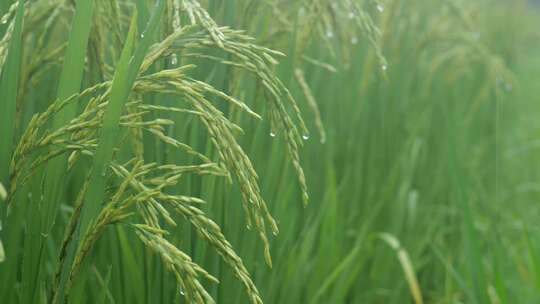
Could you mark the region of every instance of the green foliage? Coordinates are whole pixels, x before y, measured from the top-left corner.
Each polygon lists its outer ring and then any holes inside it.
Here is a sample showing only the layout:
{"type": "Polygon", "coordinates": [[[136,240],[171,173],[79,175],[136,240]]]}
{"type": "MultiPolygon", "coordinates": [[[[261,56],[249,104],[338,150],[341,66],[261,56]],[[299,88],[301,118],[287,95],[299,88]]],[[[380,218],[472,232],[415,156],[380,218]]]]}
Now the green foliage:
{"type": "Polygon", "coordinates": [[[3,113],[0,126],[0,181],[8,182],[9,167],[13,145],[17,94],[19,87],[19,75],[21,59],[22,45],[22,33],[24,13],[24,1],[19,1],[17,7],[15,20],[6,32],[4,36],[9,36],[9,40],[4,40],[4,45],[0,57],[0,62],[4,63],[0,67],[0,92],[2,92],[2,101],[0,104],[0,111],[3,113]]]}
{"type": "Polygon", "coordinates": [[[538,48],[537,11],[524,1],[326,0],[181,0],[93,1],[31,0],[0,4],[0,253],[0,299],[8,303],[534,303],[540,300],[538,213],[532,206],[538,198],[537,116],[538,48]]]}

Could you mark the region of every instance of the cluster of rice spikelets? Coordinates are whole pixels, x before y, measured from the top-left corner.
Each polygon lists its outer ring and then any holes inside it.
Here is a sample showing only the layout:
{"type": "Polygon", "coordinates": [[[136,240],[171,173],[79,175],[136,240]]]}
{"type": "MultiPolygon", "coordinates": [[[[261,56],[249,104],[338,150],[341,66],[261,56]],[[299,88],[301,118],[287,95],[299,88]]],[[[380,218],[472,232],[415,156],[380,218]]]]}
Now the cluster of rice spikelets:
{"type": "MultiPolygon", "coordinates": [[[[120,120],[120,138],[115,146],[113,159],[103,176],[107,181],[105,201],[91,203],[100,204],[99,216],[81,238],[65,289],[68,294],[84,260],[107,226],[119,223],[126,223],[145,245],[159,255],[166,266],[174,275],[186,298],[196,303],[213,303],[212,299],[202,286],[200,279],[217,280],[192,261],[190,257],[166,239],[167,228],[160,223],[172,226],[177,225],[171,210],[180,215],[192,224],[200,237],[208,242],[243,284],[252,303],[262,303],[259,293],[243,263],[217,225],[198,207],[204,203],[200,198],[168,194],[167,189],[177,185],[182,177],[188,174],[220,176],[239,183],[248,225],[257,231],[263,242],[266,262],[271,266],[271,261],[267,231],[277,234],[278,228],[261,194],[258,177],[248,156],[237,142],[236,134],[243,131],[210,101],[210,96],[217,97],[256,119],[263,119],[244,102],[190,76],[195,65],[182,65],[176,68],[151,72],[151,68],[157,61],[179,55],[183,58],[204,58],[253,74],[264,89],[264,95],[273,134],[283,134],[291,160],[297,173],[304,203],[308,201],[307,187],[299,156],[302,138],[309,135],[293,96],[274,73],[273,67],[282,53],[254,44],[253,39],[242,32],[218,26],[197,0],[174,1],[169,15],[173,16],[172,32],[162,40],[152,46],[146,55],[120,120]],[[168,135],[166,130],[175,122],[161,117],[165,113],[180,113],[194,117],[204,125],[219,157],[214,161],[181,140],[168,135]],[[142,132],[147,133],[171,147],[195,157],[197,164],[173,164],[145,163],[142,153],[142,132]],[[179,102],[177,106],[146,105],[142,100],[144,96],[157,93],[170,95],[179,102]],[[183,12],[187,13],[191,24],[180,26],[178,15],[183,12]],[[208,50],[219,49],[229,55],[225,58],[209,55],[208,50]],[[127,160],[122,158],[125,147],[135,147],[127,160]]],[[[103,23],[95,24],[89,42],[88,60],[95,64],[89,69],[98,69],[103,79],[96,79],[96,84],[64,100],[55,100],[41,113],[34,115],[26,127],[14,152],[10,169],[10,187],[8,197],[16,197],[16,193],[51,160],[61,155],[69,155],[67,168],[72,168],[80,159],[94,157],[99,145],[99,136],[111,94],[114,69],[105,59],[107,53],[118,57],[117,51],[106,47],[104,32],[113,33],[113,45],[122,44],[121,24],[108,17],[122,17],[121,2],[98,1],[95,8],[106,17],[94,17],[103,23]],[[67,107],[77,104],[89,99],[84,109],[66,124],[56,129],[51,127],[53,119],[67,107]]],[[[43,35],[54,27],[54,17],[67,8],[52,1],[37,1],[27,4],[26,14],[31,14],[26,24],[45,24],[43,35]],[[46,8],[49,15],[33,15],[39,7],[46,8]]],[[[62,243],[53,285],[53,298],[58,297],[56,293],[69,244],[74,240],[88,182],[80,194],[62,243]]],[[[65,45],[60,45],[31,62],[32,72],[23,76],[23,83],[31,83],[32,78],[43,73],[47,65],[60,63],[55,57],[65,49],[65,45]]],[[[0,43],[0,61],[5,57],[5,45],[9,38],[9,29],[0,43]]],[[[9,20],[16,8],[15,4],[3,18],[9,20]]]]}

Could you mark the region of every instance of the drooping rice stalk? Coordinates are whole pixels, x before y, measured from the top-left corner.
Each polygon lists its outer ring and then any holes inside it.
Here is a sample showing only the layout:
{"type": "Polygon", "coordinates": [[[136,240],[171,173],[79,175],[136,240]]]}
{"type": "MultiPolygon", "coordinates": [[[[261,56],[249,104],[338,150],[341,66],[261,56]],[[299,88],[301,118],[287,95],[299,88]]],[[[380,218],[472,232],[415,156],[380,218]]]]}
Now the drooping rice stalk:
{"type": "MultiPolygon", "coordinates": [[[[184,57],[207,58],[254,74],[266,90],[274,129],[282,130],[301,182],[304,201],[307,201],[307,192],[298,154],[301,136],[282,102],[286,100],[293,107],[305,135],[306,133],[300,113],[290,93],[274,75],[270,67],[278,62],[273,57],[281,53],[252,44],[249,37],[240,32],[218,27],[196,1],[184,2],[184,8],[189,14],[192,25],[181,28],[150,48],[164,4],[160,2],[151,17],[146,30],[142,32],[136,48],[133,47],[136,29],[133,22],[112,82],[107,81],[76,93],[81,79],[61,78],[59,97],[46,111],[33,117],[21,138],[13,158],[11,196],[16,196],[18,191],[39,173],[38,169],[46,164],[57,170],[65,160],[69,169],[84,156],[93,158],[93,168],[67,230],[59,257],[51,298],[55,302],[63,303],[63,297],[69,294],[83,261],[107,226],[122,221],[131,221],[135,215],[131,209],[136,207],[138,217],[145,223],[131,225],[143,243],[160,255],[169,269],[174,273],[187,299],[198,302],[210,302],[211,298],[189,267],[205,272],[190,261],[189,257],[177,249],[165,239],[160,216],[170,225],[177,225],[167,210],[173,208],[183,215],[218,252],[243,283],[252,303],[262,302],[259,294],[240,258],[236,255],[218,227],[194,206],[189,205],[199,199],[166,195],[162,189],[176,184],[181,176],[194,170],[200,174],[215,174],[235,179],[239,182],[249,226],[255,228],[265,245],[266,262],[271,265],[266,223],[275,235],[278,227],[260,193],[257,175],[248,157],[236,141],[234,133],[242,129],[230,121],[204,96],[210,94],[228,102],[256,118],[261,118],[241,101],[189,76],[190,65],[138,77],[158,60],[180,51],[184,57]],[[141,164],[142,159],[133,158],[121,167],[115,167],[116,159],[126,154],[116,145],[119,137],[129,141],[125,136],[124,128],[148,132],[164,143],[199,158],[204,164],[184,167],[173,165],[141,164]],[[144,120],[146,113],[169,111],[188,114],[200,120],[207,130],[219,156],[219,162],[215,163],[189,146],[165,134],[163,127],[175,122],[165,119],[144,120]],[[187,108],[146,105],[130,98],[156,92],[174,95],[184,101],[187,108]],[[205,48],[218,48],[230,54],[233,61],[203,54],[205,48]],[[115,177],[109,174],[110,169],[128,178],[115,192],[110,190],[115,177]],[[90,96],[90,101],[81,114],[75,114],[79,103],[90,96]],[[150,180],[136,181],[138,176],[154,175],[150,180]],[[129,171],[144,168],[141,174],[129,171]],[[50,151],[36,156],[36,151],[50,151]],[[155,174],[165,169],[164,175],[155,174]],[[46,131],[52,121],[52,129],[46,131]],[[140,164],[128,170],[136,162],[140,164]]],[[[76,12],[84,12],[84,18],[75,18],[74,33],[81,31],[87,34],[79,36],[68,45],[66,58],[79,57],[67,60],[64,71],[71,69],[81,72],[81,55],[88,33],[91,11],[76,7],[76,12]],[[85,28],[78,29],[79,24],[85,28]]],[[[62,172],[50,172],[58,178],[47,176],[46,189],[63,190],[58,184],[62,172]]],[[[26,258],[25,261],[39,261],[33,267],[39,270],[43,247],[29,239],[25,242],[38,248],[35,258],[26,258]]],[[[60,194],[46,191],[45,200],[50,203],[61,199],[60,194]]],[[[44,221],[50,221],[46,228],[49,233],[54,220],[54,205],[44,221]]],[[[40,272],[27,270],[27,275],[40,272]]]]}

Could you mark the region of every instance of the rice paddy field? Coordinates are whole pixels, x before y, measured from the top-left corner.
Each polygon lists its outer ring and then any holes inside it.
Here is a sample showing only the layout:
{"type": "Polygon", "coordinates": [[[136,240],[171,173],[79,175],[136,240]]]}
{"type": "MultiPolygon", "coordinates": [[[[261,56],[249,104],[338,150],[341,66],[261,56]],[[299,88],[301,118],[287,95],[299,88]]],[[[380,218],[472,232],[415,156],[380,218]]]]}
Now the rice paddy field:
{"type": "Polygon", "coordinates": [[[540,6],[536,1],[457,0],[0,0],[0,303],[386,303],[489,304],[540,303],[540,6]]]}

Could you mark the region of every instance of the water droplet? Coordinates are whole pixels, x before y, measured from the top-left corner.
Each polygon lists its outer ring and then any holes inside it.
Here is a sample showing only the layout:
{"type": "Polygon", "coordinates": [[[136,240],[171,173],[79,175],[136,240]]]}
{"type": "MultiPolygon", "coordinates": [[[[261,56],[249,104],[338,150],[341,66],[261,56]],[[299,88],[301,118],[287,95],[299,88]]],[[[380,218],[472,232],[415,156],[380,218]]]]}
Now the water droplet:
{"type": "Polygon", "coordinates": [[[302,138],[305,140],[308,140],[309,139],[309,135],[305,135],[307,134],[303,135],[302,134],[302,138]]]}
{"type": "Polygon", "coordinates": [[[185,294],[183,290],[180,290],[180,293],[183,297],[185,294]]]}
{"type": "Polygon", "coordinates": [[[3,18],[1,21],[1,24],[7,24],[8,21],[7,18],[3,18]]]}
{"type": "Polygon", "coordinates": [[[140,36],[141,39],[145,37],[144,33],[143,32],[140,36]]]}
{"type": "Polygon", "coordinates": [[[382,70],[385,71],[389,68],[388,67],[386,64],[383,64],[381,67],[382,70]]]}
{"type": "Polygon", "coordinates": [[[334,33],[330,30],[329,29],[326,33],[326,35],[328,38],[332,38],[334,35],[334,33]]]}
{"type": "Polygon", "coordinates": [[[177,55],[175,54],[174,53],[171,57],[171,64],[173,65],[177,65],[178,61],[177,55]]]}
{"type": "Polygon", "coordinates": [[[352,12],[351,11],[348,15],[349,20],[350,19],[354,19],[356,15],[352,12]]]}
{"type": "Polygon", "coordinates": [[[357,44],[358,42],[358,38],[356,37],[352,37],[351,40],[352,45],[353,44],[357,44]]]}
{"type": "Polygon", "coordinates": [[[273,137],[277,136],[276,135],[274,132],[270,132],[270,136],[273,137]]]}
{"type": "Polygon", "coordinates": [[[383,5],[379,3],[376,7],[377,9],[380,13],[384,12],[384,7],[383,5]]]}

